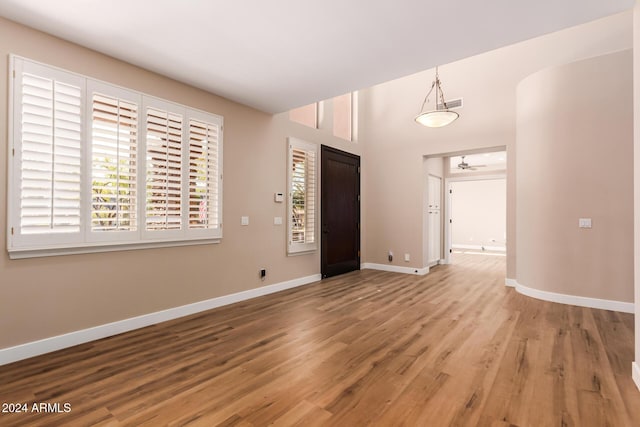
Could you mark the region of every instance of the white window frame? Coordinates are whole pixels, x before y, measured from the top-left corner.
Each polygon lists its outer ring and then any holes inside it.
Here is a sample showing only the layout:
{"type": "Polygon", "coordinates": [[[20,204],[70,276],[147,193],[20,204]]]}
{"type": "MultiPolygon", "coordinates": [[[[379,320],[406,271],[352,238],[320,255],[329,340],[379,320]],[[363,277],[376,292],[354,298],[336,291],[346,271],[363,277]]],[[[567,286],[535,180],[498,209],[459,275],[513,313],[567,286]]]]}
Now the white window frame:
{"type": "Polygon", "coordinates": [[[162,247],[219,243],[222,238],[222,180],[224,120],[221,116],[150,96],[134,90],[124,88],[14,55],[9,58],[12,77],[9,86],[8,143],[7,250],[11,259],[83,253],[101,252],[162,247]],[[81,145],[80,231],[76,233],[62,233],[20,234],[21,160],[21,90],[19,86],[25,67],[31,73],[73,84],[81,88],[81,120],[82,124],[81,145]],[[138,109],[137,140],[137,226],[135,231],[117,231],[91,232],[92,176],[92,102],[94,92],[135,103],[138,109]],[[182,205],[181,230],[146,231],[146,109],[147,105],[153,107],[181,114],[183,118],[182,145],[181,153],[183,164],[181,193],[182,205]],[[189,197],[189,136],[188,129],[190,117],[218,127],[217,152],[218,156],[217,175],[218,201],[216,205],[218,224],[206,229],[189,229],[188,203],[189,197]]]}
{"type": "Polygon", "coordinates": [[[290,255],[302,254],[316,251],[318,247],[318,229],[319,209],[318,202],[319,198],[318,189],[318,172],[320,164],[318,145],[293,137],[289,137],[287,142],[288,144],[287,169],[287,191],[288,195],[287,206],[287,254],[290,255]],[[293,173],[292,169],[293,163],[293,153],[294,149],[310,152],[315,154],[314,175],[314,203],[313,207],[314,213],[313,242],[298,243],[293,241],[293,221],[291,213],[293,209],[293,173]]]}

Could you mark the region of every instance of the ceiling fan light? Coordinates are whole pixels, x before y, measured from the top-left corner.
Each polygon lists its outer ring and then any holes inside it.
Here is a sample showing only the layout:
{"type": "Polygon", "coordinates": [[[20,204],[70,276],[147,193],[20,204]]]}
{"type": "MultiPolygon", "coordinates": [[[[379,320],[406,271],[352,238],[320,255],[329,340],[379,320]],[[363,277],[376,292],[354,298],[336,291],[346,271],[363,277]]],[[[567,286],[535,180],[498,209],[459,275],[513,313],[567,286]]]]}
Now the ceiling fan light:
{"type": "Polygon", "coordinates": [[[459,116],[459,114],[453,111],[447,110],[435,110],[431,111],[422,113],[415,117],[415,121],[420,124],[429,127],[442,127],[447,125],[451,123],[456,120],[459,116]]]}

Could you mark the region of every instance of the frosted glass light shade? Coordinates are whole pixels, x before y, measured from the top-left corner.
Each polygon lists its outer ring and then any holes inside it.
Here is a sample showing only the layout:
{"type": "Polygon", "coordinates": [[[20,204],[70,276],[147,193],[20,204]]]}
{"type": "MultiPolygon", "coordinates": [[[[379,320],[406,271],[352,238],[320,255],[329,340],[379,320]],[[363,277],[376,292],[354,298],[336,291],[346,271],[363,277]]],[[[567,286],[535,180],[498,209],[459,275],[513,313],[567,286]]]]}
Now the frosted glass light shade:
{"type": "Polygon", "coordinates": [[[447,125],[451,123],[456,120],[459,116],[459,114],[453,111],[447,110],[436,110],[428,112],[422,113],[415,117],[415,121],[418,123],[428,127],[442,127],[447,125]]]}

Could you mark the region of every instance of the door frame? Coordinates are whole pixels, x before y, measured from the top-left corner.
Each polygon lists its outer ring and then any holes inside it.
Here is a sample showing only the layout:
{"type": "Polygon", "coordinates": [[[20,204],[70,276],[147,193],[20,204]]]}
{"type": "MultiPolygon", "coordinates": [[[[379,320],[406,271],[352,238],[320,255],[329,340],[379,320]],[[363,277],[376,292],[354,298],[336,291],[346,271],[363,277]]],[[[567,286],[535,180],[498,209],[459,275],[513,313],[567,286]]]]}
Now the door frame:
{"type": "Polygon", "coordinates": [[[452,249],[451,236],[452,214],[451,210],[452,198],[451,185],[453,182],[470,181],[477,181],[490,180],[505,179],[505,186],[507,182],[507,176],[505,172],[501,174],[482,175],[455,177],[447,177],[444,184],[445,192],[444,221],[444,264],[450,264],[451,254],[452,249]]]}
{"type": "Polygon", "coordinates": [[[325,194],[326,189],[323,184],[325,163],[324,161],[326,153],[330,153],[352,158],[357,161],[358,171],[357,176],[358,202],[356,212],[358,224],[357,233],[357,270],[361,269],[361,225],[362,221],[361,214],[361,174],[360,170],[361,164],[361,157],[358,155],[329,146],[322,144],[320,147],[320,213],[320,263],[321,277],[325,278],[327,273],[325,269],[326,265],[326,243],[324,230],[324,223],[323,218],[326,205],[325,194]]]}
{"type": "MultiPolygon", "coordinates": [[[[428,173],[427,176],[427,199],[425,205],[427,205],[430,197],[430,186],[429,180],[434,178],[439,180],[440,194],[440,200],[439,202],[440,206],[438,209],[440,213],[440,222],[439,226],[440,232],[440,240],[439,244],[440,248],[440,255],[436,261],[432,263],[430,256],[430,244],[427,244],[426,249],[427,252],[425,265],[430,268],[438,264],[442,264],[444,259],[442,251],[444,250],[444,237],[443,228],[444,208],[443,203],[444,193],[443,195],[445,178],[436,174],[428,173]]],[[[429,229],[430,221],[429,215],[427,212],[426,224],[426,228],[429,229]]],[[[430,231],[427,231],[428,236],[427,237],[430,243],[432,238],[430,231]]],[[[430,209],[426,206],[424,209],[428,212],[430,209]]]]}

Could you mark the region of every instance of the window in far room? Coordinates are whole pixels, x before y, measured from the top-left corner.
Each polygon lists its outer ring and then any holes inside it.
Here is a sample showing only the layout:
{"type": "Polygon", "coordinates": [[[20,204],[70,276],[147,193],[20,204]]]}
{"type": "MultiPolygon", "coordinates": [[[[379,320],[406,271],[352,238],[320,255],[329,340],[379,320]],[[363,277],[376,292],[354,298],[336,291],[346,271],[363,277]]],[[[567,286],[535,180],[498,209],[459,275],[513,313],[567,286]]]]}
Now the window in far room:
{"type": "Polygon", "coordinates": [[[333,135],[337,137],[348,141],[352,141],[352,117],[353,93],[348,93],[343,95],[333,98],[333,135]]]}
{"type": "Polygon", "coordinates": [[[318,127],[318,103],[313,103],[308,105],[290,110],[289,113],[289,118],[290,120],[312,128],[317,129],[318,127]]]}

